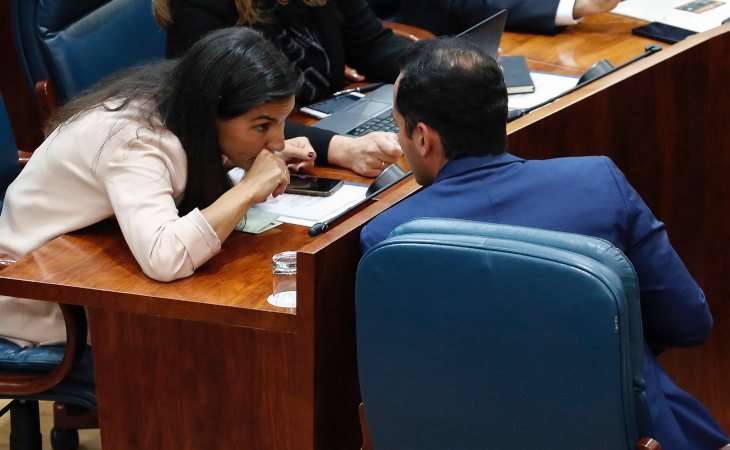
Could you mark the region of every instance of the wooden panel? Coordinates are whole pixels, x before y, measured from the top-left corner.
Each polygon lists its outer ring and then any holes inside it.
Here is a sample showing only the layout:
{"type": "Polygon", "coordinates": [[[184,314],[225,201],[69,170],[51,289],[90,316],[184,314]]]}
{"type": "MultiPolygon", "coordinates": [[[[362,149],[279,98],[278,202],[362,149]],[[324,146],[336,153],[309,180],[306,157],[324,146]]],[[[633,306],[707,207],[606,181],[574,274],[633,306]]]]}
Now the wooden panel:
{"type": "Polygon", "coordinates": [[[719,30],[684,41],[570,96],[559,104],[551,105],[510,124],[509,148],[512,153],[529,158],[544,158],[573,155],[609,155],[619,166],[659,219],[665,222],[673,245],[706,294],[715,319],[713,334],[708,343],[692,350],[669,350],[660,360],[676,382],[706,404],[725,429],[730,429],[730,385],[727,381],[730,353],[730,289],[727,280],[730,276],[730,233],[730,184],[726,181],[730,170],[730,135],[725,131],[730,119],[730,91],[727,87],[730,68],[725,62],[730,58],[730,24],[719,30]]]}
{"type": "Polygon", "coordinates": [[[292,405],[296,396],[295,381],[298,374],[293,364],[295,335],[228,326],[115,312],[98,308],[89,308],[103,448],[107,450],[191,449],[245,449],[278,450],[307,448],[296,438],[301,429],[308,425],[299,421],[292,405]]]}

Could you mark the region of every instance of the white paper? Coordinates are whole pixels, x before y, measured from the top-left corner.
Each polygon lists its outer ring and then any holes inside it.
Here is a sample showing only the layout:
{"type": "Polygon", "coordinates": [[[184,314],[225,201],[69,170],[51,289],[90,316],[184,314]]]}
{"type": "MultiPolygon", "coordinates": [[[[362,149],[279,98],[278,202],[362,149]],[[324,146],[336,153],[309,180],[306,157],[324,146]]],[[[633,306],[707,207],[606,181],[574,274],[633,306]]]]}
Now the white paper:
{"type": "Polygon", "coordinates": [[[535,93],[517,94],[508,95],[508,108],[521,109],[529,108],[552,98],[575,86],[578,82],[578,78],[570,76],[551,74],[531,71],[531,75],[535,88],[535,93]]]}
{"type": "Polygon", "coordinates": [[[730,3],[725,0],[713,2],[713,4],[718,6],[708,9],[708,5],[693,12],[677,9],[677,7],[691,3],[691,0],[627,0],[619,3],[612,12],[618,14],[652,22],[660,22],[696,32],[703,32],[720,26],[722,21],[730,16],[730,3]]]}
{"type": "Polygon", "coordinates": [[[252,209],[265,211],[278,214],[278,221],[305,226],[310,226],[334,216],[365,198],[367,186],[345,183],[342,187],[329,197],[322,197],[293,194],[283,194],[275,198],[269,197],[266,202],[255,205],[252,209]]]}

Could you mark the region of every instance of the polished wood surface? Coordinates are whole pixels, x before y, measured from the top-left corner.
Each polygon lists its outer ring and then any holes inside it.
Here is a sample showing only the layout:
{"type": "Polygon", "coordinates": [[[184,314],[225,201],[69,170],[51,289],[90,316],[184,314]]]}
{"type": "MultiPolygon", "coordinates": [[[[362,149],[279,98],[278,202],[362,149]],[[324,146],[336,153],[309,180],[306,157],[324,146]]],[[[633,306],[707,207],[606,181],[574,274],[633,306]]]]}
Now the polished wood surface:
{"type": "Polygon", "coordinates": [[[505,32],[500,45],[503,52],[509,55],[524,55],[531,69],[541,71],[579,76],[600,59],[606,59],[616,66],[643,52],[644,46],[658,42],[631,34],[631,29],[647,22],[613,14],[603,14],[584,18],[578,25],[568,28],[563,32],[553,36],[524,34],[505,32]]]}
{"type": "MultiPolygon", "coordinates": [[[[224,245],[223,250],[190,278],[164,284],[145,278],[112,222],[57,238],[0,273],[0,293],[89,306],[103,444],[106,450],[164,448],[357,449],[360,443],[357,407],[359,403],[354,332],[354,275],[359,257],[358,232],[370,218],[419,189],[410,178],[317,238],[306,237],[306,229],[288,224],[257,236],[234,234],[224,245]],[[285,310],[272,307],[264,300],[271,290],[270,257],[281,250],[299,250],[298,308],[285,310]],[[120,405],[128,406],[135,414],[122,418],[120,405]]],[[[675,247],[707,294],[716,320],[714,336],[702,349],[668,352],[662,359],[677,382],[704,401],[724,426],[729,429],[727,367],[730,336],[730,305],[724,280],[730,273],[730,260],[722,251],[728,247],[728,186],[721,177],[730,168],[729,135],[721,133],[728,120],[729,91],[725,87],[730,68],[724,63],[730,55],[728,26],[670,47],[508,125],[510,151],[529,158],[589,154],[610,154],[669,230],[675,247]]],[[[525,53],[532,67],[539,61],[558,72],[578,74],[602,57],[618,64],[642,52],[647,40],[630,35],[631,20],[607,15],[587,20],[561,35],[532,37],[536,43],[521,35],[507,34],[501,46],[506,53],[525,53]]]]}

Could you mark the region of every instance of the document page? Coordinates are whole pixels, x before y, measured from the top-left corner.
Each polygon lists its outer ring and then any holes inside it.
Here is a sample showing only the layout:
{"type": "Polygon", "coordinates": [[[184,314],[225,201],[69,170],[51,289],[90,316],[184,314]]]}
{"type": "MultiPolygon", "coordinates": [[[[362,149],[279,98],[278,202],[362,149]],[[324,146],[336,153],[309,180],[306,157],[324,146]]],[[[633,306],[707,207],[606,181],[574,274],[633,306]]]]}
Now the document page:
{"type": "Polygon", "coordinates": [[[278,215],[277,221],[305,226],[310,226],[334,216],[349,207],[364,199],[368,187],[357,184],[345,183],[342,187],[329,197],[322,197],[293,194],[283,194],[275,198],[270,196],[266,202],[255,205],[252,210],[273,213],[278,215]]]}
{"type": "MultiPolygon", "coordinates": [[[[334,216],[365,198],[368,186],[352,183],[346,183],[329,197],[323,197],[293,194],[283,194],[275,198],[269,196],[267,200],[252,207],[249,214],[250,218],[261,218],[270,217],[272,223],[281,222],[305,226],[310,226],[334,216]]],[[[245,171],[240,168],[235,168],[229,171],[229,176],[234,184],[239,183],[245,175],[245,171]]],[[[243,222],[239,226],[241,231],[255,232],[244,228],[243,222]]]]}
{"type": "Polygon", "coordinates": [[[652,22],[659,22],[697,32],[703,32],[720,26],[722,21],[730,17],[730,2],[718,0],[624,0],[611,12],[618,14],[652,22]]]}
{"type": "Polygon", "coordinates": [[[578,82],[578,78],[570,76],[552,74],[532,71],[531,77],[535,86],[535,93],[517,94],[508,95],[508,107],[514,109],[525,109],[541,103],[558,95],[575,86],[578,82]]]}

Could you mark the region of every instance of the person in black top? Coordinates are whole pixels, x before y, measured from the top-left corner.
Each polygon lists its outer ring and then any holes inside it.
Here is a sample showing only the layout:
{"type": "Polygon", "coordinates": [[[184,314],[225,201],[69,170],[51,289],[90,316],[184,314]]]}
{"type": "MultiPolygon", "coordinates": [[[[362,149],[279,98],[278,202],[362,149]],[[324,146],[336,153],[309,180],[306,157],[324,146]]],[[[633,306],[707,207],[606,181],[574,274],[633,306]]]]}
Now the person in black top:
{"type": "MultiPolygon", "coordinates": [[[[345,86],[344,68],[346,64],[366,76],[369,81],[393,82],[398,74],[397,59],[408,43],[383,26],[364,0],[153,0],[153,9],[157,22],[168,31],[167,57],[177,57],[183,54],[193,43],[212,30],[234,25],[251,26],[279,47],[301,72],[303,84],[297,96],[297,103],[303,105],[324,98],[345,86]]],[[[366,176],[375,176],[400,157],[402,153],[395,134],[378,132],[355,138],[335,134],[329,131],[288,123],[285,131],[287,137],[306,136],[317,153],[317,161],[340,165],[366,176]]]]}

